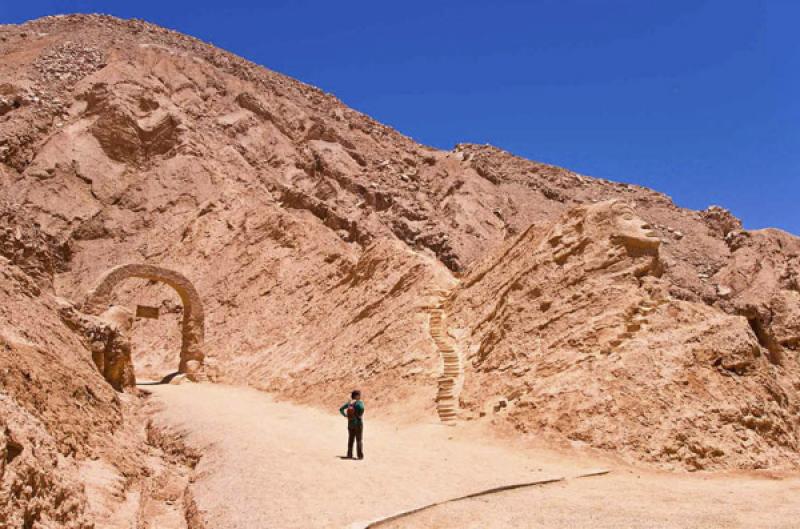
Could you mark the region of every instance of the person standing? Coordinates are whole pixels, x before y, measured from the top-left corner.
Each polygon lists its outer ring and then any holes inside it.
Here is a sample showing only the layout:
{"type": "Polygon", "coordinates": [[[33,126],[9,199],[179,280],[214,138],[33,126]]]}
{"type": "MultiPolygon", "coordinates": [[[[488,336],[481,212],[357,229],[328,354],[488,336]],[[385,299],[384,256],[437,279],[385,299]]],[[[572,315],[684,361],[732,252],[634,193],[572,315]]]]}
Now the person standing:
{"type": "Polygon", "coordinates": [[[348,419],[348,442],[347,459],[353,459],[353,445],[355,440],[357,447],[357,455],[358,459],[364,459],[363,448],[363,416],[365,409],[364,403],[361,399],[361,392],[358,390],[351,391],[351,399],[339,408],[340,414],[348,419]]]}

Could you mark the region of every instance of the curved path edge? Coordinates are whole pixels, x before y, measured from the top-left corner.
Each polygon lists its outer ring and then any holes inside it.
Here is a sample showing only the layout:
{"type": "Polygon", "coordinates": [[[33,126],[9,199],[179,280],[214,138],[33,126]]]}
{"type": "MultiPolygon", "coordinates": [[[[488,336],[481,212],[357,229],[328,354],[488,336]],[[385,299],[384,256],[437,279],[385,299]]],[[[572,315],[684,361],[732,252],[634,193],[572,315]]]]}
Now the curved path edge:
{"type": "Polygon", "coordinates": [[[566,481],[569,479],[578,479],[599,476],[609,474],[611,470],[600,470],[582,474],[569,478],[563,477],[559,477],[519,483],[501,486],[483,490],[465,495],[429,504],[372,521],[366,522],[357,522],[349,526],[347,529],[372,529],[380,526],[392,521],[408,516],[442,505],[473,498],[526,487],[541,486],[566,481]]]}

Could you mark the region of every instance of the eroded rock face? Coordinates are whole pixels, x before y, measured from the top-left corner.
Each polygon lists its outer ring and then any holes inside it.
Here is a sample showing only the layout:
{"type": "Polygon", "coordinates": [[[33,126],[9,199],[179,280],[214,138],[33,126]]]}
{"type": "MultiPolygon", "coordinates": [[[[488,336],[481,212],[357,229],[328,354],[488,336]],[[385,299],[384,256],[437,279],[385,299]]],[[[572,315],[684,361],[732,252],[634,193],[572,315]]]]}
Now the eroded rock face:
{"type": "Polygon", "coordinates": [[[86,515],[86,500],[83,494],[83,489],[77,477],[77,467],[59,454],[56,444],[42,424],[7,396],[0,394],[0,524],[4,527],[62,527],[66,529],[90,529],[95,526],[86,515]]]}
{"type": "Polygon", "coordinates": [[[60,244],[53,238],[42,232],[20,209],[20,204],[0,202],[0,255],[11,264],[17,266],[41,286],[48,287],[52,285],[53,275],[64,268],[64,264],[69,258],[69,247],[65,244],[60,244]]]}
{"type": "Polygon", "coordinates": [[[94,85],[81,96],[87,101],[87,116],[96,116],[89,130],[99,143],[105,154],[114,161],[131,164],[141,164],[157,156],[168,155],[179,143],[179,135],[178,120],[168,106],[165,110],[151,92],[141,88],[127,89],[123,91],[111,91],[104,82],[94,85]]]}
{"type": "Polygon", "coordinates": [[[427,293],[434,289],[451,287],[455,282],[445,267],[433,258],[418,255],[396,240],[380,239],[369,246],[356,262],[340,263],[343,272],[329,277],[324,290],[307,289],[297,302],[304,310],[305,325],[298,329],[284,329],[284,340],[266,345],[261,354],[248,360],[254,368],[248,382],[258,388],[278,392],[304,402],[336,401],[343,387],[358,387],[375,402],[384,406],[405,402],[413,402],[427,411],[433,411],[439,356],[427,332],[424,308],[427,293]],[[264,361],[272,356],[283,358],[281,362],[264,361]]]}
{"type": "Polygon", "coordinates": [[[136,380],[131,355],[130,331],[133,323],[133,314],[125,307],[113,306],[98,317],[92,316],[81,312],[65,300],[61,300],[59,314],[62,320],[74,331],[83,338],[86,348],[90,350],[92,359],[98,371],[113,388],[119,392],[135,388],[136,380]]]}
{"type": "Polygon", "coordinates": [[[467,330],[460,346],[467,354],[462,404],[477,415],[494,397],[508,399],[502,415],[519,430],[569,439],[657,463],[692,469],[727,467],[765,468],[774,467],[795,468],[800,465],[797,400],[792,397],[800,378],[797,364],[777,370],[746,319],[705,304],[677,299],[670,295],[670,282],[659,259],[659,240],[630,207],[618,202],[604,202],[571,210],[554,225],[534,228],[476,267],[448,299],[448,312],[453,326],[467,330]]]}
{"type": "MultiPolygon", "coordinates": [[[[796,428],[788,419],[797,390],[789,391],[797,364],[796,238],[748,233],[730,213],[715,207],[700,213],[676,207],[664,194],[518,158],[492,146],[463,144],[447,152],[426,147],[343,105],[335,97],[191,38],[146,23],[101,16],[65,16],[0,27],[0,197],[29,208],[42,233],[71,250],[69,267],[42,264],[42,274],[11,267],[8,289],[21,299],[37,299],[37,291],[53,287],[58,295],[77,303],[106,271],[122,263],[152,263],[185,273],[203,295],[207,332],[202,353],[216,361],[229,382],[246,383],[312,403],[326,402],[353,384],[367,391],[375,407],[402,406],[404,416],[433,419],[439,359],[426,328],[426,292],[451,288],[461,276],[458,335],[469,352],[474,384],[463,389],[466,408],[480,409],[479,380],[491,378],[507,405],[502,410],[519,429],[578,439],[644,460],[690,467],[749,467],[785,465],[796,428]],[[632,205],[635,213],[618,206],[594,209],[593,204],[613,199],[632,205]],[[641,404],[628,404],[631,394],[641,394],[641,404]],[[530,396],[526,405],[511,390],[530,396]]],[[[168,339],[186,315],[164,283],[129,280],[115,288],[113,303],[131,307],[139,297],[177,309],[154,321],[135,321],[130,333],[132,356],[164,374],[173,371],[178,344],[168,339]]],[[[55,342],[82,345],[79,336],[59,336],[55,342]]],[[[93,368],[89,354],[79,369],[93,368]]]]}
{"type": "Polygon", "coordinates": [[[717,286],[722,298],[718,303],[725,310],[743,315],[748,319],[762,346],[770,351],[770,358],[775,364],[787,367],[796,366],[800,357],[800,242],[797,238],[779,230],[762,230],[754,232],[741,231],[729,232],[727,239],[732,249],[731,259],[711,279],[717,286]]]}
{"type": "Polygon", "coordinates": [[[13,252],[5,252],[0,258],[0,405],[0,527],[39,527],[92,528],[94,521],[86,512],[87,500],[76,461],[83,458],[104,459],[113,451],[111,463],[131,477],[138,473],[128,437],[119,433],[124,427],[122,405],[118,395],[103,378],[92,361],[92,354],[81,333],[74,331],[59,315],[65,304],[52,294],[51,271],[63,269],[66,265],[52,249],[49,238],[35,230],[23,207],[18,207],[13,217],[20,220],[21,237],[13,230],[13,252]]]}

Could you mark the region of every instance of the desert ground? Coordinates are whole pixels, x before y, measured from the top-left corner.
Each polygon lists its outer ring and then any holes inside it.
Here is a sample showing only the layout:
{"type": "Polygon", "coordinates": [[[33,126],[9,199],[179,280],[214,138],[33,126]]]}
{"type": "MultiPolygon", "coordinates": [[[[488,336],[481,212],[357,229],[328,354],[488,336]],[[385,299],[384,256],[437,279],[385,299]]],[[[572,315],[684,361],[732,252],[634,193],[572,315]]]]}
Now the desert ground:
{"type": "Polygon", "coordinates": [[[366,419],[365,460],[345,460],[346,421],[336,413],[337,402],[328,411],[279,401],[267,394],[246,388],[204,384],[145,386],[154,420],[163,428],[181,433],[182,443],[202,453],[192,485],[194,500],[209,527],[244,528],[250,527],[433,528],[708,528],[795,528],[800,518],[800,476],[784,476],[771,473],[706,473],[683,475],[649,471],[593,454],[522,446],[464,426],[445,426],[435,420],[416,425],[399,417],[366,419]],[[383,518],[486,490],[536,481],[545,483],[456,501],[381,523],[383,518]]]}

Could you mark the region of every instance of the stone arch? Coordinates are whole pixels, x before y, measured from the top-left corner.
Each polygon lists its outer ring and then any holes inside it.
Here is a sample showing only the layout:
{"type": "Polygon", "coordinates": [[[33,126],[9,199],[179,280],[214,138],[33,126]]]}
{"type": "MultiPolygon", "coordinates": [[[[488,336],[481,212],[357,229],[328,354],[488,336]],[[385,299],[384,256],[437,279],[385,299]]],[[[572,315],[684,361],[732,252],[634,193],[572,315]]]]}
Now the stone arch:
{"type": "Polygon", "coordinates": [[[191,281],[179,272],[158,266],[146,264],[124,264],[112,268],[102,275],[94,286],[88,293],[83,308],[84,312],[94,315],[100,315],[109,307],[114,288],[120,283],[129,278],[139,278],[163,282],[171,287],[178,293],[183,305],[183,317],[181,331],[182,338],[179,368],[179,372],[193,375],[203,365],[204,357],[203,347],[204,337],[204,312],[201,298],[191,281]]]}

